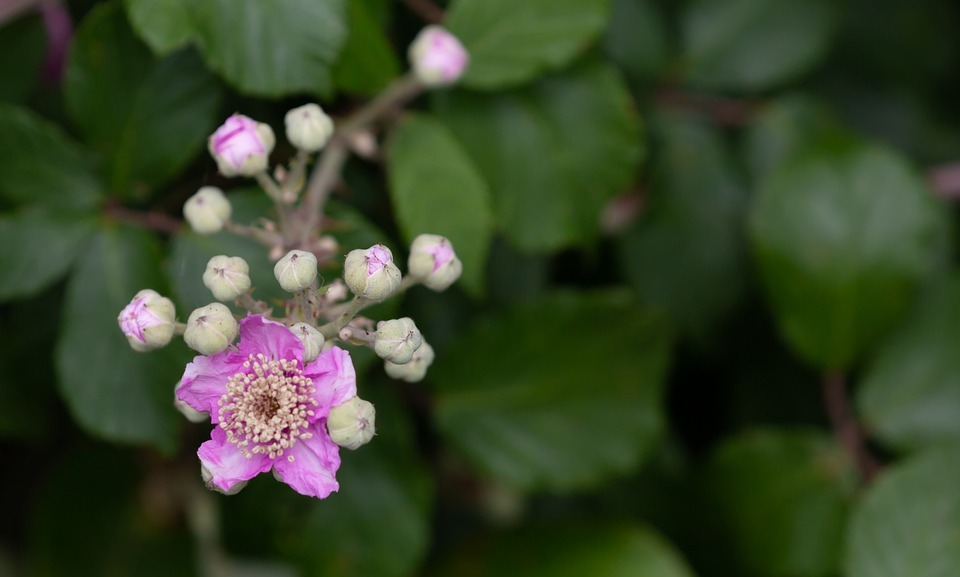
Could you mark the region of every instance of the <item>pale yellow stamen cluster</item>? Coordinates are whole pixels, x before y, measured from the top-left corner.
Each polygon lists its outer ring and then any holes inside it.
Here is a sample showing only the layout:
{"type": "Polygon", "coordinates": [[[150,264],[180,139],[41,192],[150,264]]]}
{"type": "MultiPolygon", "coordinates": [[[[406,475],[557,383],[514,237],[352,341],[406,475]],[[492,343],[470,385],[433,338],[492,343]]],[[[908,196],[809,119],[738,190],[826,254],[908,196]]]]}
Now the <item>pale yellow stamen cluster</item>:
{"type": "Polygon", "coordinates": [[[243,365],[245,370],[237,373],[228,379],[225,393],[219,400],[219,411],[220,426],[226,433],[229,442],[235,444],[245,457],[251,458],[253,454],[267,454],[271,459],[279,457],[296,442],[297,438],[308,439],[313,435],[307,431],[310,424],[308,419],[314,415],[313,409],[318,403],[312,396],[314,389],[312,380],[303,376],[296,360],[270,360],[263,354],[251,355],[243,365]]]}

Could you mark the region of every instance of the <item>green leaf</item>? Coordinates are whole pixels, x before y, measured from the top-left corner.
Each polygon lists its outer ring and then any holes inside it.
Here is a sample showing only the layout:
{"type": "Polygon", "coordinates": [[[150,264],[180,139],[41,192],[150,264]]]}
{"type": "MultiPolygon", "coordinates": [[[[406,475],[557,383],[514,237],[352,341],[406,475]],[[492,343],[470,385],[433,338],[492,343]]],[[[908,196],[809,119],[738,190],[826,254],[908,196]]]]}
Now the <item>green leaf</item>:
{"type": "Polygon", "coordinates": [[[850,367],[900,318],[918,283],[928,277],[940,259],[946,233],[945,211],[901,157],[883,148],[859,145],[835,149],[820,148],[781,167],[762,185],[751,214],[750,230],[754,249],[769,300],[782,334],[797,354],[820,369],[842,369],[850,367]]]}
{"type": "Polygon", "coordinates": [[[40,78],[41,69],[46,51],[46,35],[42,19],[39,15],[30,15],[3,24],[0,28],[0,77],[3,81],[0,85],[0,102],[15,102],[22,101],[32,92],[40,78]]]}
{"type": "Polygon", "coordinates": [[[651,84],[661,74],[671,53],[671,48],[668,42],[667,26],[659,6],[652,0],[613,0],[612,10],[603,40],[603,52],[623,71],[632,84],[637,85],[651,84]]]}
{"type": "Polygon", "coordinates": [[[79,147],[65,135],[59,127],[41,118],[27,109],[0,104],[0,175],[0,195],[18,204],[36,203],[59,209],[91,209],[103,195],[103,187],[92,171],[90,161],[79,147]]]}
{"type": "Polygon", "coordinates": [[[395,207],[398,223],[407,243],[421,233],[439,234],[450,239],[464,265],[462,284],[475,295],[482,294],[486,260],[493,234],[493,216],[491,196],[487,185],[453,135],[444,125],[425,115],[409,115],[394,131],[388,146],[388,164],[391,198],[395,207]]]}
{"type": "Polygon", "coordinates": [[[742,91],[765,90],[797,78],[815,66],[826,56],[835,28],[837,13],[834,3],[829,0],[696,0],[688,5],[682,17],[685,80],[702,88],[742,91]]]}
{"type": "Polygon", "coordinates": [[[956,353],[956,345],[960,340],[960,277],[955,275],[932,287],[909,318],[878,351],[868,368],[858,391],[857,404],[865,424],[872,435],[895,448],[918,449],[937,443],[956,443],[960,438],[960,360],[956,353]]]}
{"type": "Polygon", "coordinates": [[[373,97],[380,93],[400,72],[400,65],[390,44],[375,16],[372,0],[350,0],[347,13],[347,23],[348,35],[339,58],[333,70],[333,78],[338,89],[363,96],[373,97]]]}
{"type": "Polygon", "coordinates": [[[440,117],[461,141],[493,192],[499,224],[512,242],[525,251],[549,251],[593,240],[598,233],[600,212],[606,201],[624,190],[630,183],[644,152],[641,126],[628,92],[619,76],[609,67],[595,62],[546,78],[522,90],[488,95],[455,91],[436,99],[440,117]]]}
{"type": "Polygon", "coordinates": [[[78,217],[73,214],[58,214],[32,207],[13,214],[0,215],[0,300],[29,296],[46,288],[65,274],[81,252],[85,250],[88,241],[96,231],[96,223],[93,217],[78,217]]]}
{"type": "Polygon", "coordinates": [[[563,491],[585,486],[636,468],[649,454],[664,429],[662,408],[663,382],[671,337],[661,322],[640,310],[624,293],[599,293],[587,296],[570,293],[547,298],[503,316],[482,319],[464,333],[436,362],[426,378],[436,385],[436,422],[443,436],[485,474],[509,486],[527,490],[539,488],[563,491]],[[590,338],[576,338],[586,331],[590,338]]]}
{"type": "Polygon", "coordinates": [[[510,0],[454,0],[445,16],[445,25],[464,45],[470,56],[469,66],[462,80],[465,86],[483,89],[500,89],[518,85],[534,78],[541,73],[559,69],[574,59],[598,36],[606,22],[609,9],[609,0],[525,0],[521,3],[510,0]]]}
{"type": "Polygon", "coordinates": [[[701,330],[715,323],[738,302],[743,292],[746,275],[746,246],[742,231],[746,205],[746,195],[719,132],[708,124],[683,116],[663,114],[656,119],[652,128],[659,139],[659,153],[654,160],[652,180],[643,217],[623,236],[620,248],[621,258],[627,278],[638,290],[642,300],[666,311],[688,330],[701,330]]]}
{"type": "Polygon", "coordinates": [[[797,577],[824,577],[838,574],[842,539],[847,512],[856,482],[856,473],[842,449],[828,437],[817,432],[759,430],[728,440],[715,453],[703,478],[706,487],[713,500],[742,571],[736,574],[755,575],[789,575],[797,577]]]}
{"type": "Polygon", "coordinates": [[[138,229],[115,227],[101,230],[88,250],[81,257],[68,286],[61,332],[56,348],[56,366],[59,378],[59,390],[75,420],[90,433],[112,441],[152,445],[166,451],[172,451],[176,440],[178,415],[172,404],[172,391],[183,370],[182,355],[172,351],[178,345],[147,353],[134,352],[117,325],[116,317],[137,291],[146,288],[161,289],[159,245],[152,235],[138,229]]]}
{"type": "Polygon", "coordinates": [[[110,188],[124,196],[136,195],[164,183],[179,172],[205,146],[206,138],[216,125],[220,91],[215,78],[206,71],[197,55],[190,51],[177,52],[158,62],[134,36],[118,4],[102,4],[83,20],[73,44],[65,78],[65,100],[73,120],[89,141],[104,156],[110,188]]]}
{"type": "Polygon", "coordinates": [[[844,574],[848,577],[900,577],[905,576],[952,577],[960,573],[960,549],[957,545],[957,536],[960,531],[960,455],[956,449],[929,452],[886,471],[870,488],[853,513],[847,535],[844,574]]]}
{"type": "Polygon", "coordinates": [[[595,523],[566,523],[545,525],[540,524],[467,542],[451,555],[438,573],[438,577],[490,577],[506,575],[523,575],[527,577],[577,577],[587,575],[610,577],[693,577],[693,573],[672,545],[651,529],[639,524],[595,523]]]}
{"type": "Polygon", "coordinates": [[[187,45],[194,37],[194,27],[192,7],[199,0],[124,0],[124,6],[131,25],[143,41],[156,53],[164,54],[187,45]]]}

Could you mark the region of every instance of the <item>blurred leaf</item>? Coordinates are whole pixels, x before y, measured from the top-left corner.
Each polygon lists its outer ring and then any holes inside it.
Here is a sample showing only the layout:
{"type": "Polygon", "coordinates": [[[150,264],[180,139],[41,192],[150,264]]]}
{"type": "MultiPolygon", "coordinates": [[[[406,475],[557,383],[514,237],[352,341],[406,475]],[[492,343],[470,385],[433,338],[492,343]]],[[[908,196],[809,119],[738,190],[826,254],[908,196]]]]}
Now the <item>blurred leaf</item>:
{"type": "Polygon", "coordinates": [[[756,91],[768,89],[794,79],[815,66],[825,57],[833,36],[837,14],[835,4],[830,0],[695,0],[687,6],[682,19],[685,77],[688,82],[703,88],[742,91],[756,91]]]}
{"type": "Polygon", "coordinates": [[[759,180],[767,176],[782,164],[808,149],[818,145],[833,146],[845,138],[838,124],[820,102],[810,97],[799,94],[792,94],[777,99],[767,104],[747,127],[744,143],[744,151],[748,166],[755,179],[759,180]]]}
{"type": "Polygon", "coordinates": [[[541,488],[563,491],[581,487],[636,468],[648,455],[663,430],[662,390],[671,339],[663,324],[641,310],[623,293],[598,293],[587,296],[570,293],[547,298],[503,316],[482,318],[459,338],[428,373],[428,380],[436,385],[436,421],[443,436],[483,473],[509,486],[527,490],[541,488]],[[586,330],[590,338],[578,339],[586,330]]]}
{"type": "Polygon", "coordinates": [[[850,577],[900,577],[905,576],[952,577],[960,573],[960,549],[957,545],[957,536],[960,532],[960,454],[956,449],[929,452],[887,470],[870,488],[853,513],[846,537],[845,576],[850,577]]]}
{"type": "Polygon", "coordinates": [[[715,453],[704,476],[705,486],[713,498],[739,562],[747,575],[790,575],[796,577],[826,577],[838,574],[841,543],[849,503],[852,499],[856,473],[841,448],[829,438],[817,432],[758,430],[726,441],[715,453]]]}
{"type": "Polygon", "coordinates": [[[469,66],[462,80],[465,86],[482,89],[499,89],[515,86],[528,81],[545,72],[561,68],[582,52],[601,32],[609,11],[609,0],[525,0],[521,3],[510,0],[455,0],[447,11],[444,24],[464,45],[470,56],[469,66]]]}
{"type": "Polygon", "coordinates": [[[603,48],[605,53],[625,74],[631,83],[635,85],[649,84],[659,76],[667,63],[671,50],[668,41],[667,26],[658,4],[652,0],[613,0],[613,5],[603,40],[603,48]]]}
{"type": "Polygon", "coordinates": [[[388,85],[400,73],[400,64],[388,40],[374,14],[375,10],[372,0],[349,0],[347,12],[347,26],[348,34],[340,55],[333,69],[333,79],[338,89],[363,96],[374,97],[388,85]]]}
{"type": "Polygon", "coordinates": [[[181,51],[157,62],[134,36],[118,3],[101,4],[83,20],[73,44],[65,78],[65,100],[74,122],[106,159],[108,178],[112,191],[128,197],[164,183],[181,170],[201,149],[215,126],[219,99],[219,86],[213,76],[205,70],[198,56],[193,51],[181,51]]]}
{"type": "Polygon", "coordinates": [[[913,295],[914,288],[933,271],[946,233],[944,211],[902,158],[884,148],[862,145],[833,150],[821,148],[778,169],[761,187],[752,212],[750,226],[753,245],[769,300],[782,333],[798,355],[822,369],[843,369],[851,366],[898,320],[913,295]]]}
{"type": "Polygon", "coordinates": [[[601,210],[605,203],[628,186],[643,155],[642,130],[628,91],[617,74],[604,64],[590,63],[544,79],[522,90],[488,95],[456,91],[437,99],[440,116],[464,145],[494,194],[496,213],[505,235],[520,248],[527,251],[548,251],[593,240],[597,235],[601,210]]]}
{"type": "Polygon", "coordinates": [[[91,169],[90,162],[81,149],[63,133],[59,127],[43,119],[27,109],[0,104],[0,175],[0,194],[19,204],[33,203],[42,204],[62,210],[71,209],[91,209],[103,196],[103,187],[91,169]]]}
{"type": "Polygon", "coordinates": [[[202,0],[123,0],[127,16],[134,30],[140,37],[155,53],[164,54],[188,44],[194,36],[193,5],[202,0]]]}
{"type": "Polygon", "coordinates": [[[93,217],[82,217],[52,213],[41,209],[28,208],[14,214],[0,215],[0,300],[29,296],[42,290],[63,276],[72,265],[77,256],[85,249],[88,241],[96,232],[96,223],[93,217]]]}
{"type": "Polygon", "coordinates": [[[960,441],[960,358],[956,353],[956,346],[960,339],[960,277],[955,275],[933,287],[908,319],[878,351],[868,368],[858,392],[858,406],[870,434],[897,448],[919,449],[932,444],[960,441]]]}
{"type": "Polygon", "coordinates": [[[490,577],[508,575],[523,575],[527,577],[577,577],[587,575],[610,577],[694,577],[692,573],[676,550],[658,534],[643,525],[592,522],[529,526],[516,531],[494,535],[467,543],[455,555],[450,555],[440,571],[436,572],[436,577],[490,577]]]}
{"type": "Polygon", "coordinates": [[[176,343],[167,348],[147,353],[134,352],[117,325],[116,318],[138,290],[149,287],[162,292],[159,245],[152,235],[137,229],[111,226],[100,231],[89,250],[82,255],[68,286],[61,331],[56,348],[56,360],[60,392],[75,420],[90,433],[113,441],[152,445],[166,451],[173,450],[179,419],[173,404],[172,390],[182,373],[181,355],[175,354],[176,343]]]}
{"type": "Polygon", "coordinates": [[[701,330],[715,323],[737,303],[743,291],[746,274],[745,242],[742,234],[746,200],[746,195],[718,131],[709,125],[684,116],[664,114],[655,119],[653,130],[659,139],[659,154],[655,156],[648,203],[642,217],[624,236],[621,243],[621,258],[627,277],[638,290],[643,300],[666,311],[688,330],[701,330]]]}
{"type": "Polygon", "coordinates": [[[391,198],[396,210],[396,217],[404,238],[408,243],[421,233],[438,234],[449,238],[464,266],[461,282],[474,295],[482,294],[486,260],[493,234],[493,219],[490,190],[454,136],[444,125],[425,115],[410,115],[393,131],[388,150],[388,164],[391,198]]]}
{"type": "Polygon", "coordinates": [[[133,26],[154,51],[164,54],[190,41],[196,43],[207,64],[243,93],[265,97],[276,97],[301,92],[326,95],[332,91],[331,68],[346,37],[346,0],[197,0],[193,2],[182,0],[124,0],[133,26]]]}
{"type": "Polygon", "coordinates": [[[0,102],[17,102],[25,99],[35,87],[40,77],[41,69],[46,51],[47,38],[42,19],[39,15],[30,15],[0,25],[0,76],[3,80],[0,84],[0,102]]]}

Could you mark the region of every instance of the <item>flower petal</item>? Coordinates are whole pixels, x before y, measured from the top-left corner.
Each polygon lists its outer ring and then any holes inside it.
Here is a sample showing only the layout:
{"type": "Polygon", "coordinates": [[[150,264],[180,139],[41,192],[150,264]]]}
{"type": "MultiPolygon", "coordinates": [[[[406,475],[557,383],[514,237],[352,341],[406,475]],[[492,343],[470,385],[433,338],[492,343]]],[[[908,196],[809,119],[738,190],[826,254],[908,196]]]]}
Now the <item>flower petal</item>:
{"type": "Polygon", "coordinates": [[[220,427],[215,427],[211,434],[211,439],[202,444],[197,453],[202,463],[213,475],[209,482],[216,485],[226,493],[237,483],[251,479],[260,473],[269,471],[273,463],[268,456],[261,454],[253,454],[249,459],[240,453],[236,445],[228,442],[226,434],[220,427]]]}
{"type": "Polygon", "coordinates": [[[313,379],[315,388],[314,398],[319,402],[316,412],[318,416],[325,416],[331,407],[339,405],[356,395],[356,374],[350,353],[338,347],[333,347],[320,355],[311,363],[306,366],[303,372],[305,376],[313,379]]]}
{"type": "Polygon", "coordinates": [[[316,423],[312,430],[313,436],[309,439],[298,439],[296,443],[273,463],[275,476],[302,495],[324,498],[339,488],[335,475],[340,466],[339,447],[328,437],[324,419],[316,423]]]}
{"type": "Polygon", "coordinates": [[[282,359],[303,361],[303,344],[289,328],[280,323],[268,320],[260,315],[250,315],[240,321],[240,332],[239,353],[245,360],[250,355],[264,354],[269,359],[282,359]]]}
{"type": "Polygon", "coordinates": [[[197,411],[209,413],[214,424],[218,423],[218,401],[225,392],[227,380],[233,375],[241,370],[244,358],[227,351],[210,356],[197,355],[186,367],[180,383],[176,390],[176,395],[178,399],[185,402],[197,411]]]}

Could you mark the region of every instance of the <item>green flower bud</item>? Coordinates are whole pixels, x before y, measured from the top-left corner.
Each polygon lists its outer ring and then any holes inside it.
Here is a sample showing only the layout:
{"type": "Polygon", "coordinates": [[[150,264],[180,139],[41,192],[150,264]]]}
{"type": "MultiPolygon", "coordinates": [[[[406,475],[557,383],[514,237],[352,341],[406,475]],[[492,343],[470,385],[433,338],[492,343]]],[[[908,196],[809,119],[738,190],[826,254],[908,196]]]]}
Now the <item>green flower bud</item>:
{"type": "Polygon", "coordinates": [[[411,276],[419,280],[422,284],[435,291],[443,291],[459,278],[462,272],[462,263],[455,253],[449,240],[439,235],[421,234],[415,238],[411,246],[408,262],[408,271],[411,276]]]}
{"type": "Polygon", "coordinates": [[[204,284],[213,294],[218,301],[232,301],[249,290],[251,285],[249,274],[249,267],[246,261],[239,257],[228,257],[224,255],[219,255],[210,259],[202,278],[204,284]]]}
{"type": "Polygon", "coordinates": [[[238,332],[238,323],[229,309],[221,303],[213,303],[195,310],[189,316],[183,337],[189,347],[203,355],[212,355],[223,351],[232,343],[238,332]]]}
{"type": "Polygon", "coordinates": [[[127,306],[122,310],[117,319],[119,326],[133,349],[139,352],[146,352],[164,346],[170,342],[174,333],[175,308],[173,302],[150,289],[145,289],[138,292],[127,306]]]}
{"type": "Polygon", "coordinates": [[[411,361],[416,350],[421,346],[422,336],[412,319],[405,317],[404,318],[380,322],[377,328],[374,349],[377,355],[387,361],[397,364],[405,364],[411,361]]]}
{"type": "Polygon", "coordinates": [[[370,403],[355,396],[347,401],[331,409],[326,425],[331,440],[338,445],[347,449],[354,450],[370,441],[375,434],[375,407],[370,403]]]}
{"type": "Polygon", "coordinates": [[[212,482],[213,478],[213,474],[201,461],[201,476],[207,488],[225,495],[234,495],[238,493],[247,486],[248,481],[241,481],[235,484],[227,491],[225,491],[216,484],[212,482]]]}
{"type": "Polygon", "coordinates": [[[317,260],[314,254],[300,250],[291,250],[275,264],[274,275],[282,288],[287,291],[293,293],[306,289],[313,284],[317,276],[317,260]]]}
{"type": "Polygon", "coordinates": [[[192,196],[186,202],[183,209],[184,216],[192,229],[196,232],[204,235],[219,232],[230,218],[232,210],[230,203],[219,188],[208,186],[201,188],[192,196]]]}
{"type": "Polygon", "coordinates": [[[290,327],[291,330],[304,345],[303,359],[304,363],[310,363],[318,357],[322,349],[325,340],[323,335],[314,327],[306,323],[297,323],[290,327]]]}
{"type": "Polygon", "coordinates": [[[293,109],[287,112],[285,119],[287,140],[297,148],[309,152],[316,152],[325,146],[334,131],[334,125],[329,116],[325,114],[319,105],[311,103],[293,109]]]}
{"type": "Polygon", "coordinates": [[[384,364],[385,372],[392,378],[412,383],[421,381],[426,374],[428,368],[432,363],[435,357],[434,349],[424,340],[421,345],[413,355],[412,359],[406,364],[397,364],[386,360],[384,364]]]}
{"type": "Polygon", "coordinates": [[[347,255],[344,266],[344,279],[347,285],[354,294],[371,300],[380,301],[392,295],[400,285],[401,279],[401,273],[394,263],[391,251],[385,245],[378,244],[366,249],[359,249],[352,251],[347,255]]]}

